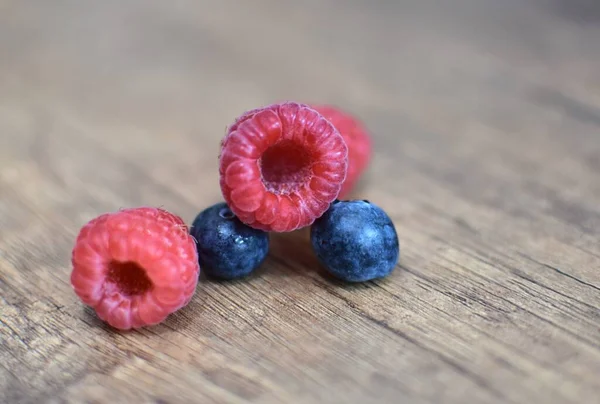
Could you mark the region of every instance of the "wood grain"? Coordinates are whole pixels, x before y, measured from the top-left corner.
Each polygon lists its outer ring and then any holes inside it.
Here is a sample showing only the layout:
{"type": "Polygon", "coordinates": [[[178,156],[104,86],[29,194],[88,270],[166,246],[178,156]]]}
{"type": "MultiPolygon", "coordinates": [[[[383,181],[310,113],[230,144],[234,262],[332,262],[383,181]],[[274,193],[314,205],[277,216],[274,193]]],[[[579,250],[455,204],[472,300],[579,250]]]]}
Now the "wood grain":
{"type": "Polygon", "coordinates": [[[0,8],[0,403],[78,402],[221,403],[599,403],[600,394],[600,8],[596,2],[560,0],[346,1],[116,1],[4,1],[0,8]],[[220,199],[217,176],[218,143],[226,127],[242,111],[282,99],[336,103],[360,116],[374,134],[376,158],[356,197],[368,198],[386,209],[396,222],[403,254],[397,270],[387,280],[347,286],[325,277],[309,247],[306,231],[273,237],[270,257],[255,276],[241,282],[201,282],[192,303],[159,326],[126,333],[113,332],[77,300],[69,285],[70,249],[81,225],[102,212],[138,205],[163,206],[191,221],[197,211],[220,199]]]}

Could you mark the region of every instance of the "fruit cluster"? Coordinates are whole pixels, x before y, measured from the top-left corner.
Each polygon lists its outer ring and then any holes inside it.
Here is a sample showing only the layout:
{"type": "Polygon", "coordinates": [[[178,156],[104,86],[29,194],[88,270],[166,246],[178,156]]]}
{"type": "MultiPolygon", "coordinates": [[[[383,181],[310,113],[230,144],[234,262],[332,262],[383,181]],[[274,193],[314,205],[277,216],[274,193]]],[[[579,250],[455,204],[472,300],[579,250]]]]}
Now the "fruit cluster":
{"type": "Polygon", "coordinates": [[[286,102],[252,110],[242,115],[230,126],[221,146],[219,161],[220,185],[225,201],[201,211],[189,230],[181,218],[161,209],[142,207],[104,214],[86,224],[80,231],[73,250],[71,282],[76,293],[84,303],[94,308],[100,318],[117,329],[130,329],[158,323],[187,304],[194,294],[201,268],[209,276],[226,279],[240,278],[253,272],[266,258],[269,247],[268,231],[287,232],[310,226],[312,247],[323,266],[335,277],[350,282],[361,282],[386,276],[393,270],[399,257],[399,241],[392,221],[384,211],[366,200],[340,201],[353,187],[369,163],[371,152],[370,136],[358,120],[337,108],[286,102]]]}

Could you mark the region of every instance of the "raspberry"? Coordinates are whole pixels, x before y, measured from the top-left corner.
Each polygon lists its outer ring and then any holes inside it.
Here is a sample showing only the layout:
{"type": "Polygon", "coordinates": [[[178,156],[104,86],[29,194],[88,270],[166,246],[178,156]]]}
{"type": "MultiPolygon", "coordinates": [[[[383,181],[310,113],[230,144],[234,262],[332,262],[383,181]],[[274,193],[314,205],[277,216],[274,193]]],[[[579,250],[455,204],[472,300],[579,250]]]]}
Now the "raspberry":
{"type": "Polygon", "coordinates": [[[339,198],[344,198],[354,187],[368,165],[371,157],[372,149],[369,133],[359,120],[348,113],[336,107],[328,105],[313,105],[312,107],[316,110],[332,123],[338,130],[346,142],[348,149],[348,166],[346,179],[340,192],[339,198]]]}
{"type": "Polygon", "coordinates": [[[73,270],[71,276],[71,282],[75,292],[84,303],[94,308],[98,316],[115,328],[127,329],[160,323],[170,314],[185,306],[191,299],[198,281],[199,267],[195,242],[181,218],[161,209],[142,207],[101,215],[85,225],[78,235],[72,255],[73,270]]]}
{"type": "Polygon", "coordinates": [[[327,210],[330,204],[338,195],[346,175],[347,165],[347,147],[342,137],[332,124],[313,109],[303,104],[287,102],[249,111],[238,118],[230,128],[222,144],[219,169],[221,190],[227,203],[238,218],[249,226],[266,231],[286,232],[310,225],[327,210]]]}

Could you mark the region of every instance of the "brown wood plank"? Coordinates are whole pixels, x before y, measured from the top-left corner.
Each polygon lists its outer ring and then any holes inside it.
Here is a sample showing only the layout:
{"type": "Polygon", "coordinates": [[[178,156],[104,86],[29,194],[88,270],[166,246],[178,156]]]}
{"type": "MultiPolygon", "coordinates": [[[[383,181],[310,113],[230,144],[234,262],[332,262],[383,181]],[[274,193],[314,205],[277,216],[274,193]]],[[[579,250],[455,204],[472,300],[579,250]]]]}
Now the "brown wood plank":
{"type": "Polygon", "coordinates": [[[0,1],[0,403],[40,402],[423,403],[597,403],[600,390],[600,92],[600,7],[584,0],[485,0],[321,1],[191,2],[128,1],[80,2],[66,0],[18,2],[0,1]],[[213,282],[202,279],[192,303],[159,326],[126,333],[113,332],[78,301],[69,284],[71,245],[81,225],[103,212],[138,205],[163,206],[190,221],[199,210],[221,199],[217,174],[218,144],[226,126],[242,111],[282,99],[336,103],[359,115],[373,132],[376,157],[356,196],[376,202],[392,215],[401,238],[402,258],[397,270],[386,280],[348,286],[325,277],[309,247],[307,231],[273,236],[270,256],[258,273],[245,281],[213,282]]]}

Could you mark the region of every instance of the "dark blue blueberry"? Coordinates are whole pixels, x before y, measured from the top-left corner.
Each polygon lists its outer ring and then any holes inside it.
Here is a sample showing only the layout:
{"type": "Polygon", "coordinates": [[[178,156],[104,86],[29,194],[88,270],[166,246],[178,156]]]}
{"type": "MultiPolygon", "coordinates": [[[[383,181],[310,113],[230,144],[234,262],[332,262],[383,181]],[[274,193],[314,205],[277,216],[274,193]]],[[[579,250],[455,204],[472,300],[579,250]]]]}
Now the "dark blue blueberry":
{"type": "Polygon", "coordinates": [[[267,233],[250,227],[242,223],[232,212],[225,203],[219,203],[203,211],[197,216],[192,225],[191,234],[196,238],[201,270],[210,276],[226,279],[232,279],[247,276],[263,262],[267,255],[269,247],[269,238],[267,233]]]}
{"type": "Polygon", "coordinates": [[[399,258],[400,249],[397,234],[393,223],[387,214],[380,208],[366,201],[358,200],[354,201],[335,201],[321,218],[317,219],[311,227],[311,242],[317,256],[328,271],[339,279],[351,282],[360,282],[383,277],[392,272],[399,258]]]}

